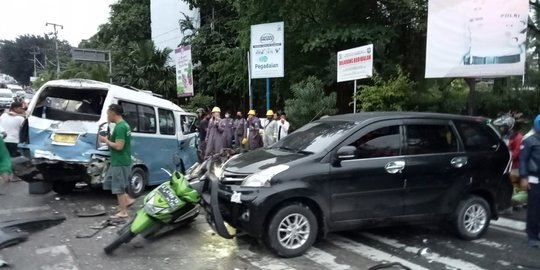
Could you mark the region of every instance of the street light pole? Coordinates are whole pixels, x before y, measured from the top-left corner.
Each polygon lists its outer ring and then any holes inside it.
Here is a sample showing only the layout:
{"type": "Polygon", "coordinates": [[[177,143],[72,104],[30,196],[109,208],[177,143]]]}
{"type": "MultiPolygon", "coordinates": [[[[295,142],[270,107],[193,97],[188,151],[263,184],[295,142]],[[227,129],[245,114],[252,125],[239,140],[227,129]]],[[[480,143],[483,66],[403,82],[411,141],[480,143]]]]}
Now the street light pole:
{"type": "Polygon", "coordinates": [[[60,73],[60,64],[58,46],[58,32],[57,27],[60,27],[58,28],[63,29],[63,25],[58,24],[54,23],[48,23],[47,21],[46,26],[53,26],[54,30],[53,35],[54,33],[55,39],[55,48],[56,58],[57,72],[56,76],[58,80],[60,73]]]}

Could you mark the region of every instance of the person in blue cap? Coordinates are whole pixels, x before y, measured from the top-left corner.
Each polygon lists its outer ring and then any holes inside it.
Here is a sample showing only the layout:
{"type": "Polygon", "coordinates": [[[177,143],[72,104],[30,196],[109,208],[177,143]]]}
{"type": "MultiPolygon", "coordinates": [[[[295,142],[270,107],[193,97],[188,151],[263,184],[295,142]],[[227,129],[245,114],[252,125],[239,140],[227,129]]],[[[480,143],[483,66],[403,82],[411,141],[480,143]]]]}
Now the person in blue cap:
{"type": "Polygon", "coordinates": [[[530,247],[540,248],[540,240],[539,236],[540,230],[540,190],[539,179],[540,175],[538,169],[540,166],[540,113],[534,120],[533,127],[535,133],[523,140],[521,147],[519,172],[521,180],[521,184],[523,188],[528,190],[527,222],[526,226],[526,230],[528,238],[528,243],[530,247]]]}

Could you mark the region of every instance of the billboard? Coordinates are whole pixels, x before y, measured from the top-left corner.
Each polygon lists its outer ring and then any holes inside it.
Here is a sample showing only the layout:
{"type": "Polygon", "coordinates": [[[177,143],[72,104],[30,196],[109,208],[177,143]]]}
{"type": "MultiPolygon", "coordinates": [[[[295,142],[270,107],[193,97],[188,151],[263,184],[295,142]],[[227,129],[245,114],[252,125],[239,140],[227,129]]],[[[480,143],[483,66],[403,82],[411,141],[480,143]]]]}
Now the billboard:
{"type": "Polygon", "coordinates": [[[337,81],[340,82],[350,81],[372,77],[373,69],[373,44],[338,52],[337,57],[337,81]]]}
{"type": "Polygon", "coordinates": [[[251,69],[251,78],[255,79],[260,78],[271,78],[284,77],[284,22],[275,22],[277,23],[260,24],[251,26],[251,43],[250,47],[251,69]]]}
{"type": "Polygon", "coordinates": [[[429,0],[428,5],[428,22],[425,78],[462,77],[494,77],[516,75],[523,75],[526,56],[526,50],[525,45],[529,6],[528,0],[436,0],[429,0]]]}
{"type": "Polygon", "coordinates": [[[177,97],[190,97],[194,95],[193,74],[193,69],[191,51],[191,45],[178,47],[175,51],[176,69],[177,93],[177,97]]]}

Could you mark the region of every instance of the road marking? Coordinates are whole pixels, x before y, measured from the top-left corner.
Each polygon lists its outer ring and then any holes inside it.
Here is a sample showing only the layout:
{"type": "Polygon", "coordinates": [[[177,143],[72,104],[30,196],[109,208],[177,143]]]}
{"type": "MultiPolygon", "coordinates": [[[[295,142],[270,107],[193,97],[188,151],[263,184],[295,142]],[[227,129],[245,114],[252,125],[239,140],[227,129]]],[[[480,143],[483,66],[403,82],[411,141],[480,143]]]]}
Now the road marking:
{"type": "Polygon", "coordinates": [[[11,209],[1,209],[0,211],[0,215],[9,215],[25,213],[29,212],[44,211],[48,211],[52,209],[48,206],[39,206],[37,207],[23,207],[11,209]]]}
{"type": "Polygon", "coordinates": [[[303,256],[329,269],[336,270],[347,270],[351,268],[349,265],[346,265],[340,264],[335,261],[336,257],[336,256],[314,247],[312,247],[306,252],[307,253],[303,256]]]}
{"type": "Polygon", "coordinates": [[[501,231],[512,234],[522,237],[526,237],[527,236],[525,232],[521,231],[517,231],[512,229],[503,228],[503,227],[494,226],[490,226],[490,229],[493,229],[501,231]]]}
{"type": "MultiPolygon", "coordinates": [[[[474,270],[482,270],[484,269],[476,265],[459,259],[455,259],[450,257],[442,256],[439,254],[434,252],[430,252],[423,256],[429,260],[446,265],[448,269],[474,270]]],[[[396,240],[376,235],[369,233],[362,233],[361,235],[368,238],[391,246],[400,249],[413,254],[418,254],[422,248],[407,245],[400,243],[396,240]]]]}
{"type": "Polygon", "coordinates": [[[506,228],[520,231],[524,231],[526,228],[526,223],[521,221],[504,218],[500,218],[497,220],[492,220],[491,223],[493,225],[506,228]]]}
{"type": "Polygon", "coordinates": [[[248,246],[239,247],[237,255],[252,265],[262,270],[294,270],[296,269],[288,265],[277,259],[272,258],[268,256],[260,256],[257,254],[248,250],[248,246]]]}
{"type": "Polygon", "coordinates": [[[474,240],[471,242],[478,244],[490,247],[501,250],[508,250],[509,246],[509,245],[502,244],[484,239],[483,238],[481,239],[474,240]]]}
{"type": "Polygon", "coordinates": [[[368,246],[346,238],[339,236],[332,235],[328,238],[329,242],[341,248],[349,251],[377,262],[397,262],[402,264],[412,269],[419,270],[428,270],[428,269],[416,264],[410,262],[401,258],[368,246]]]}
{"type": "Polygon", "coordinates": [[[75,262],[75,260],[71,253],[69,249],[66,245],[61,245],[59,246],[54,246],[43,248],[38,249],[35,251],[37,255],[43,255],[47,256],[39,261],[44,261],[40,268],[43,270],[79,270],[75,262]],[[51,263],[47,262],[52,259],[51,263]]]}

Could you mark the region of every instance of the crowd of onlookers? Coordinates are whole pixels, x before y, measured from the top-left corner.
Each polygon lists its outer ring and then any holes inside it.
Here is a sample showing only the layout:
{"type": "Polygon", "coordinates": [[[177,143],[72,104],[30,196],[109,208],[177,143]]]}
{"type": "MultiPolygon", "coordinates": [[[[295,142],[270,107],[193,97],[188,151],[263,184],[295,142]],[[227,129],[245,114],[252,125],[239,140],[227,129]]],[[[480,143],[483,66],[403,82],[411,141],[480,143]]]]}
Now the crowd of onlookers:
{"type": "Polygon", "coordinates": [[[202,108],[197,110],[199,121],[198,125],[199,137],[199,158],[202,160],[220,152],[223,148],[230,148],[252,150],[271,145],[288,135],[290,125],[288,121],[285,113],[278,114],[270,110],[267,111],[265,119],[259,119],[256,115],[255,110],[250,110],[246,119],[242,112],[238,111],[234,119],[228,111],[223,116],[220,107],[214,107],[212,111],[208,113],[202,108]]]}

